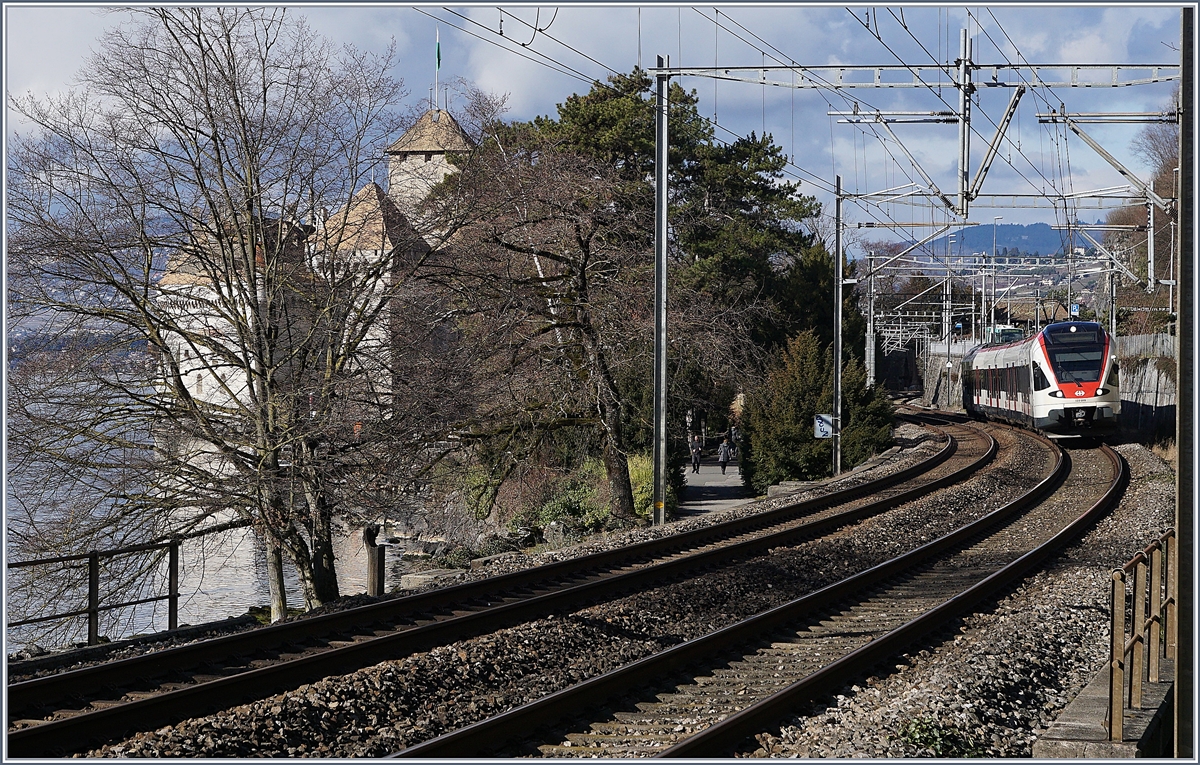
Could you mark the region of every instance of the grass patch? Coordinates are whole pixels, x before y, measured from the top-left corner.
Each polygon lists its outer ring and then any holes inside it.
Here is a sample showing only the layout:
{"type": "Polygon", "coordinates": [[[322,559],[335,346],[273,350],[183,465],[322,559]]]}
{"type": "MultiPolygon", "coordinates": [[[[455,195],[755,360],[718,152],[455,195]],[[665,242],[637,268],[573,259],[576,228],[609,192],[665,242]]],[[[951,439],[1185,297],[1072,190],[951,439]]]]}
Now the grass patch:
{"type": "Polygon", "coordinates": [[[1168,439],[1151,445],[1152,452],[1169,464],[1172,468],[1177,470],[1177,445],[1174,439],[1168,439]]]}

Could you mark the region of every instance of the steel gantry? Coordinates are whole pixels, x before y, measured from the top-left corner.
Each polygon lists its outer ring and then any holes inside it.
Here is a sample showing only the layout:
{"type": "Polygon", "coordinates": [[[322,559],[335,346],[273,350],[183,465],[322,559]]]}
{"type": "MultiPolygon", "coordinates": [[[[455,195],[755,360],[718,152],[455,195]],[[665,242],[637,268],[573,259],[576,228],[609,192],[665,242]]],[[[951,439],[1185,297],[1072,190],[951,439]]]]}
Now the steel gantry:
{"type": "MultiPolygon", "coordinates": [[[[983,182],[1014,114],[1019,101],[1028,88],[1102,88],[1127,87],[1179,80],[1181,65],[1158,63],[1136,64],[985,64],[972,61],[972,42],[965,28],[960,33],[960,54],[953,67],[908,65],[826,66],[793,65],[722,67],[667,67],[655,71],[671,77],[691,76],[783,88],[841,90],[868,88],[955,89],[958,95],[958,110],[922,111],[830,111],[829,115],[841,117],[843,122],[872,122],[881,124],[909,159],[937,198],[955,215],[966,218],[971,200],[979,198],[983,182]],[[958,198],[956,204],[941,192],[888,125],[913,122],[934,123],[958,123],[958,198]],[[970,174],[971,97],[978,89],[1011,88],[1014,92],[973,180],[967,181],[970,174]],[[774,76],[786,72],[788,79],[774,76]]],[[[1089,113],[1072,122],[1072,129],[1088,142],[1075,123],[1086,120],[1096,121],[1113,116],[1089,113]]],[[[1152,113],[1135,117],[1144,121],[1155,118],[1152,113]]]]}
{"type": "MultiPolygon", "coordinates": [[[[1021,96],[1030,88],[1116,88],[1181,80],[1182,64],[984,64],[973,61],[971,40],[966,29],[960,31],[960,52],[953,66],[883,65],[853,66],[835,65],[809,66],[801,64],[721,67],[672,67],[660,57],[651,73],[656,77],[656,258],[657,284],[666,273],[666,227],[667,85],[672,77],[697,77],[785,88],[842,91],[863,88],[953,88],[958,94],[957,109],[918,112],[864,111],[829,112],[844,122],[880,124],[908,158],[926,184],[861,194],[846,194],[837,178],[835,236],[835,316],[840,317],[842,285],[867,280],[869,313],[873,314],[874,277],[879,267],[869,263],[867,275],[846,281],[842,276],[842,204],[844,200],[877,205],[900,200],[935,202],[957,219],[943,224],[893,224],[888,227],[938,226],[938,230],[904,252],[926,244],[955,226],[978,225],[967,220],[972,201],[989,208],[1006,207],[1099,209],[1149,203],[1160,207],[1168,203],[1155,195],[1151,188],[1123,167],[1078,127],[1079,123],[1124,117],[1145,121],[1166,116],[1140,113],[1132,115],[1104,114],[1048,115],[1065,119],[1072,130],[1113,164],[1132,185],[1073,194],[982,194],[984,182],[1015,115],[1021,96]],[[957,199],[943,192],[890,127],[891,123],[956,123],[958,127],[957,199]],[[973,179],[970,174],[971,100],[978,89],[1009,88],[1014,91],[973,179]]],[[[655,406],[655,523],[665,519],[660,510],[666,492],[665,351],[666,346],[665,287],[659,285],[656,293],[655,406]]],[[[951,277],[948,263],[943,287],[942,334],[949,350],[951,277]]],[[[839,471],[840,411],[834,413],[834,472],[839,471]]],[[[835,402],[841,389],[841,354],[835,356],[835,402]]],[[[883,326],[884,337],[902,337],[905,331],[883,326]]],[[[835,326],[835,349],[841,346],[841,325],[835,326]]],[[[874,374],[873,344],[869,360],[871,378],[874,374]]],[[[873,315],[867,318],[874,336],[876,328],[873,315]]]]}

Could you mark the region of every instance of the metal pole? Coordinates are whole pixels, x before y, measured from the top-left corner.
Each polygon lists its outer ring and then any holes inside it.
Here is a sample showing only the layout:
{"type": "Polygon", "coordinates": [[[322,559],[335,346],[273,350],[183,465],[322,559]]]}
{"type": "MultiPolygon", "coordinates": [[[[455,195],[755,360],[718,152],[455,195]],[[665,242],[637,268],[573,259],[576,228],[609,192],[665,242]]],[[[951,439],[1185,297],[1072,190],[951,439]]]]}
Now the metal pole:
{"type": "Polygon", "coordinates": [[[843,262],[842,219],[842,180],[839,174],[835,180],[835,241],[834,264],[834,330],[832,355],[834,367],[833,376],[833,475],[840,475],[841,469],[841,391],[842,303],[843,262]]]}
{"type": "Polygon", "coordinates": [[[1115,262],[1114,262],[1109,272],[1109,300],[1110,304],[1109,319],[1109,333],[1111,337],[1115,339],[1117,335],[1117,318],[1116,289],[1118,278],[1115,262]]]}
{"type": "MultiPolygon", "coordinates": [[[[1168,292],[1168,311],[1175,314],[1174,290],[1175,282],[1174,268],[1175,258],[1175,241],[1176,223],[1172,220],[1169,225],[1170,235],[1169,255],[1168,292]]],[[[1176,314],[1176,324],[1179,318],[1176,314]]]]}
{"type": "Polygon", "coordinates": [[[980,344],[986,343],[985,321],[986,309],[986,275],[981,268],[981,275],[980,297],[978,317],[979,331],[979,340],[980,344]]]}
{"type": "Polygon", "coordinates": [[[874,255],[873,251],[868,254],[868,304],[866,350],[867,386],[870,387],[875,385],[876,372],[874,315],[875,277],[873,265],[874,255]]]}
{"type": "Polygon", "coordinates": [[[1173,550],[1177,609],[1174,629],[1176,633],[1176,674],[1174,706],[1175,758],[1194,758],[1195,712],[1194,652],[1195,624],[1195,484],[1195,273],[1196,258],[1194,222],[1195,148],[1194,144],[1195,52],[1195,8],[1186,6],[1181,9],[1181,58],[1179,136],[1179,200],[1178,204],[1180,267],[1177,273],[1179,309],[1176,337],[1177,386],[1176,427],[1177,458],[1176,481],[1176,544],[1173,550]]]}
{"type": "Polygon", "coordinates": [[[970,121],[971,71],[969,64],[971,43],[966,29],[961,29],[960,34],[960,55],[958,63],[959,101],[959,200],[958,211],[961,216],[967,217],[969,203],[969,169],[970,121]]]}
{"type": "Polygon", "coordinates": [[[98,617],[99,609],[99,553],[91,550],[88,561],[88,645],[95,645],[99,643],[98,617]]]}
{"type": "Polygon", "coordinates": [[[1148,214],[1148,231],[1147,254],[1148,259],[1147,272],[1147,282],[1146,293],[1153,293],[1157,285],[1155,270],[1155,205],[1151,202],[1147,202],[1148,214]]]}
{"type": "Polygon", "coordinates": [[[993,247],[991,255],[992,265],[992,284],[993,282],[991,309],[990,313],[991,321],[991,325],[995,327],[995,308],[996,298],[995,294],[996,284],[996,243],[997,239],[996,234],[997,225],[998,221],[1003,219],[1003,216],[994,216],[993,221],[993,247]]]}
{"type": "Polygon", "coordinates": [[[949,402],[949,375],[948,371],[950,366],[950,336],[949,321],[950,317],[949,302],[949,295],[950,271],[948,265],[943,283],[942,328],[941,336],[945,345],[946,357],[946,375],[942,399],[944,408],[948,408],[949,402]]]}
{"type": "Polygon", "coordinates": [[[176,540],[171,542],[169,550],[168,615],[168,629],[175,630],[178,626],[179,578],[180,542],[176,540]]]}
{"type": "MultiPolygon", "coordinates": [[[[665,503],[667,478],[666,398],[667,370],[667,321],[666,310],[667,260],[668,107],[667,96],[669,76],[660,71],[656,76],[656,142],[655,181],[655,345],[654,394],[653,525],[663,525],[666,521],[665,503]]],[[[657,56],[657,67],[661,70],[664,66],[663,56],[657,56]]]]}
{"type": "Polygon", "coordinates": [[[1070,283],[1075,272],[1075,254],[1074,241],[1072,244],[1067,246],[1067,320],[1070,321],[1070,283]]]}

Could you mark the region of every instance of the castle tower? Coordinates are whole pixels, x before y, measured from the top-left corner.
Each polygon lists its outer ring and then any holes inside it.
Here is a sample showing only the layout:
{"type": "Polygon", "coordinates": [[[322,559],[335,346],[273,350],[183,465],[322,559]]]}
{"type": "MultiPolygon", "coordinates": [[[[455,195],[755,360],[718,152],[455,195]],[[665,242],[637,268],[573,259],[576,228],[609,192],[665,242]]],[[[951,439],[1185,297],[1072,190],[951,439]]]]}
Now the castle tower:
{"type": "Polygon", "coordinates": [[[454,170],[447,158],[447,154],[471,151],[471,140],[448,111],[435,109],[427,112],[407,131],[385,151],[389,156],[388,170],[389,186],[388,195],[403,212],[410,215],[434,186],[454,170]]]}

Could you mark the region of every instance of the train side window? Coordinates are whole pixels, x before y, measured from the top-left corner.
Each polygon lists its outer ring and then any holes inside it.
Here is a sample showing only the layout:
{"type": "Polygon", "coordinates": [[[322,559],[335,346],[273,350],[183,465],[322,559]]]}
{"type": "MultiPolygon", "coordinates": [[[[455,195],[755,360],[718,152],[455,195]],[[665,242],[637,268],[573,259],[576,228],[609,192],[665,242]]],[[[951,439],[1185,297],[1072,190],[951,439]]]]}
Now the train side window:
{"type": "Polygon", "coordinates": [[[1117,387],[1119,380],[1118,376],[1119,374],[1119,365],[1116,359],[1114,357],[1106,383],[1109,387],[1117,387]]]}
{"type": "Polygon", "coordinates": [[[1038,364],[1035,363],[1032,365],[1033,369],[1033,387],[1035,391],[1042,391],[1049,387],[1049,382],[1038,364]]]}

